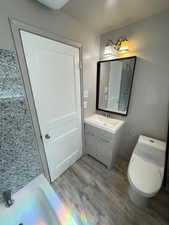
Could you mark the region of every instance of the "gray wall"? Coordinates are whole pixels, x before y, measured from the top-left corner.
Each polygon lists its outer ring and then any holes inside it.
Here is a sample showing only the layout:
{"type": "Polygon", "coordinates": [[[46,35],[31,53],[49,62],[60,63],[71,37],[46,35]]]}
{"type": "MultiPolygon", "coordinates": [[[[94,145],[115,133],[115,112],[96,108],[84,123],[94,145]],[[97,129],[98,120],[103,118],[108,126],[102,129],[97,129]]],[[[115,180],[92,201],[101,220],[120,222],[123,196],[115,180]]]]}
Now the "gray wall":
{"type": "MultiPolygon", "coordinates": [[[[138,57],[135,74],[129,111],[126,121],[123,137],[123,141],[121,143],[120,154],[125,158],[129,159],[139,134],[143,134],[149,136],[165,140],[167,135],[168,117],[169,87],[169,43],[168,45],[169,37],[169,14],[163,14],[158,16],[149,18],[145,20],[105,34],[101,35],[101,48],[100,53],[102,58],[103,54],[103,48],[105,41],[111,39],[115,41],[122,36],[127,36],[130,43],[130,51],[129,55],[135,55],[138,57]]],[[[113,117],[120,118],[124,118],[119,116],[112,115],[113,117]]]]}
{"type": "Polygon", "coordinates": [[[89,96],[90,96],[87,110],[85,110],[85,116],[92,114],[95,110],[95,103],[96,67],[96,60],[98,59],[99,51],[99,39],[97,35],[75,20],[74,19],[59,11],[55,11],[48,9],[40,4],[35,0],[6,0],[4,1],[0,1],[0,48],[10,49],[14,49],[8,22],[8,16],[13,17],[22,21],[28,24],[36,26],[46,31],[55,33],[68,39],[81,42],[83,46],[83,52],[84,80],[84,88],[89,90],[89,96]]]}

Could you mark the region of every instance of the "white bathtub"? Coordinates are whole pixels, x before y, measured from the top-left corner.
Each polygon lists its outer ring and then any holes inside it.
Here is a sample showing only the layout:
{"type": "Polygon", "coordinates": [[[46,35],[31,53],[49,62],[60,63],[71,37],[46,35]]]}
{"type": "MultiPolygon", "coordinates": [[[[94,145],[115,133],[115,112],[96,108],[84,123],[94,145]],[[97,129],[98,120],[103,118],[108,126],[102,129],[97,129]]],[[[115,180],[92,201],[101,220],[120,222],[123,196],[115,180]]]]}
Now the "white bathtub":
{"type": "Polygon", "coordinates": [[[27,185],[22,189],[12,196],[15,201],[13,205],[9,208],[6,208],[2,203],[0,206],[0,225],[17,225],[21,224],[26,225],[57,225],[64,224],[63,212],[65,208],[60,199],[49,184],[43,175],[41,175],[35,179],[27,185]]]}

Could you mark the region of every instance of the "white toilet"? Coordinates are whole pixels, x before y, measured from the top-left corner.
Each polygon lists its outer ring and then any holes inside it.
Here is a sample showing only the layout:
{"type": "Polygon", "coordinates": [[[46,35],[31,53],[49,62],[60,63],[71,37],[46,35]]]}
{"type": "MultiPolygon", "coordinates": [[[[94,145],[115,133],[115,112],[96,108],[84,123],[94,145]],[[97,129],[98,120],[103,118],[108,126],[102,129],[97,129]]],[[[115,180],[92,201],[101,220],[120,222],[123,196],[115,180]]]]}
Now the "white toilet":
{"type": "Polygon", "coordinates": [[[157,194],[160,189],[161,188],[164,174],[165,160],[166,143],[158,140],[141,135],[139,138],[132,155],[130,161],[128,169],[128,177],[130,185],[129,191],[129,195],[131,199],[136,205],[143,206],[147,205],[148,201],[146,201],[150,198],[151,198],[157,194]]]}

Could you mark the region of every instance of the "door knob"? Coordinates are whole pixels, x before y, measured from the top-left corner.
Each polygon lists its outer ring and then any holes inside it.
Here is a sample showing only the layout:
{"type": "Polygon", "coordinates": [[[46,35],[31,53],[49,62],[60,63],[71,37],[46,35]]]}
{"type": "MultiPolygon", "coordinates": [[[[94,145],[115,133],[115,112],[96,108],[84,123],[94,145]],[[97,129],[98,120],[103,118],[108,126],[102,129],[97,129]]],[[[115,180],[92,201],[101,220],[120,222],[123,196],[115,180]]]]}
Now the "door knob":
{"type": "Polygon", "coordinates": [[[50,135],[48,134],[46,134],[45,137],[45,139],[50,139],[50,135]]]}

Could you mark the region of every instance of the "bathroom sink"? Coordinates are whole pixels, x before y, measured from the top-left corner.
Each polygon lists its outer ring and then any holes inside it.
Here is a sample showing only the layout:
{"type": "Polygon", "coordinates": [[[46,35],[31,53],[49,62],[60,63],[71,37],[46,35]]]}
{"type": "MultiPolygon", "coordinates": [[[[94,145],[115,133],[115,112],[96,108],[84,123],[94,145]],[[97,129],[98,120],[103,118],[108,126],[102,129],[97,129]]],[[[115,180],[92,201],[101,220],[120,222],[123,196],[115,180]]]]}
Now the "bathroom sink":
{"type": "Polygon", "coordinates": [[[114,134],[115,134],[124,123],[124,121],[119,120],[106,117],[101,115],[95,114],[90,117],[86,118],[85,121],[87,124],[92,125],[98,128],[105,130],[114,134]]]}

